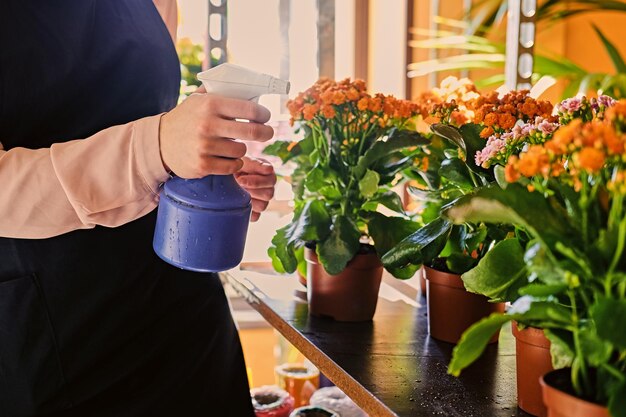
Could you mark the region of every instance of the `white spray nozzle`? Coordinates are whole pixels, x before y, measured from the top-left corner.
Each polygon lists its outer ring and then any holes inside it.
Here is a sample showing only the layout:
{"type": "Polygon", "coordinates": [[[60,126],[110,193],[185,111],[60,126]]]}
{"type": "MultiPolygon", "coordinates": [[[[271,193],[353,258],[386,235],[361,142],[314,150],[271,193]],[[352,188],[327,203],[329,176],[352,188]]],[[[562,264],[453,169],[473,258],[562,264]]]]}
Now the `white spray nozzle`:
{"type": "Polygon", "coordinates": [[[288,94],[290,86],[289,81],[282,80],[266,74],[256,72],[243,67],[232,64],[225,63],[198,74],[198,78],[204,85],[207,93],[228,97],[247,100],[254,99],[264,94],[288,94]]]}

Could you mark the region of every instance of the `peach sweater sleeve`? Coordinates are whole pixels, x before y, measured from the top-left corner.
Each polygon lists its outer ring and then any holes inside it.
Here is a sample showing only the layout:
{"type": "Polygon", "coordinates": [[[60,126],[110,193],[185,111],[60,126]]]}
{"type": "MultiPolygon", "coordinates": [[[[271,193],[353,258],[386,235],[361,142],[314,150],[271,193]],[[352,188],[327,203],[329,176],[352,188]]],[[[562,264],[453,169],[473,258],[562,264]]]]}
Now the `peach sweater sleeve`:
{"type": "MultiPolygon", "coordinates": [[[[25,238],[48,238],[75,230],[92,228],[97,225],[116,227],[137,219],[153,210],[158,202],[158,188],[168,177],[161,160],[159,148],[159,128],[161,115],[148,117],[123,125],[110,127],[88,138],[55,144],[48,148],[33,150],[22,148],[14,148],[7,151],[0,145],[0,237],[25,238]]],[[[172,35],[176,30],[176,0],[154,0],[172,35]]]]}

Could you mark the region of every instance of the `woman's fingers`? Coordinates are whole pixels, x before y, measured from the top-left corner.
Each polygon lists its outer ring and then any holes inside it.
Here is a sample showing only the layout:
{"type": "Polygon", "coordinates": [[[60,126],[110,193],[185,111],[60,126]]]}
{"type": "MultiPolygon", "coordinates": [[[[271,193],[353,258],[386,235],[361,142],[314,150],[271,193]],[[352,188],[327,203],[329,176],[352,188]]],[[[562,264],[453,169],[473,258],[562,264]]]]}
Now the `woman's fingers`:
{"type": "Polygon", "coordinates": [[[264,124],[252,122],[245,122],[223,119],[218,119],[213,128],[213,135],[224,138],[239,139],[249,141],[263,142],[267,141],[273,137],[274,131],[272,127],[264,124]]]}
{"type": "MultiPolygon", "coordinates": [[[[255,189],[273,188],[275,186],[277,179],[275,174],[272,172],[267,175],[243,174],[238,174],[237,179],[238,183],[249,191],[255,189]]],[[[245,157],[244,159],[244,168],[245,170],[245,157]]]]}
{"type": "MultiPolygon", "coordinates": [[[[214,156],[228,158],[240,159],[244,157],[248,148],[243,142],[225,138],[213,138],[215,139],[205,141],[201,154],[208,156],[214,156]]],[[[242,166],[243,168],[243,161],[242,166]]]]}
{"type": "Polygon", "coordinates": [[[270,188],[252,189],[246,188],[246,189],[250,194],[253,199],[255,199],[268,202],[269,201],[273,198],[274,194],[274,188],[272,187],[270,188]]]}
{"type": "Polygon", "coordinates": [[[199,177],[203,177],[209,175],[230,175],[239,171],[243,165],[243,161],[240,159],[231,159],[212,156],[201,158],[199,177]]]}
{"type": "Polygon", "coordinates": [[[225,118],[232,119],[243,119],[259,123],[265,123],[269,121],[271,114],[267,108],[254,102],[231,98],[215,96],[208,94],[206,96],[208,110],[225,118]]]}
{"type": "Polygon", "coordinates": [[[260,214],[262,212],[266,209],[269,203],[269,201],[265,201],[254,198],[252,200],[252,211],[260,214]]]}

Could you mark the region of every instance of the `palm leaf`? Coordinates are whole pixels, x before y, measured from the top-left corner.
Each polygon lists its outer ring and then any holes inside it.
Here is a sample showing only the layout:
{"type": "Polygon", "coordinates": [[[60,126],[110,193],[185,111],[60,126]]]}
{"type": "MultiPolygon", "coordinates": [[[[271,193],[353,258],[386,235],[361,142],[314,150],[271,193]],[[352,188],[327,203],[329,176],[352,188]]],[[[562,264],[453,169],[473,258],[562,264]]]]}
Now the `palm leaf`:
{"type": "Polygon", "coordinates": [[[592,24],[593,28],[600,38],[606,50],[612,61],[615,68],[618,73],[626,73],[626,64],[614,44],[610,42],[595,24],[592,24]]]}

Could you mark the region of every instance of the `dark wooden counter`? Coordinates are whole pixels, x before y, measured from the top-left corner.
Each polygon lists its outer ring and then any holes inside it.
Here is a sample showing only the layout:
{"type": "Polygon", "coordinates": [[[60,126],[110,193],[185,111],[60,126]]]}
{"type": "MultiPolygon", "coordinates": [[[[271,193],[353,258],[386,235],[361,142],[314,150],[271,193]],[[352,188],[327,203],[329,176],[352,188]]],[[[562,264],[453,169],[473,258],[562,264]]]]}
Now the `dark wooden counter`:
{"type": "Polygon", "coordinates": [[[265,319],[281,333],[330,379],[348,395],[372,417],[397,416],[473,416],[480,417],[529,415],[516,408],[516,397],[514,341],[508,328],[502,331],[499,345],[491,346],[481,359],[458,378],[447,375],[446,371],[453,345],[428,337],[425,300],[418,295],[416,290],[402,282],[386,276],[383,282],[376,314],[372,323],[341,323],[308,315],[307,304],[295,295],[303,289],[294,277],[279,276],[247,271],[231,271],[223,274],[223,279],[248,301],[265,319]]]}

